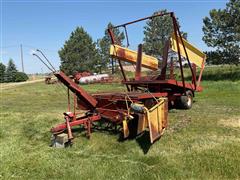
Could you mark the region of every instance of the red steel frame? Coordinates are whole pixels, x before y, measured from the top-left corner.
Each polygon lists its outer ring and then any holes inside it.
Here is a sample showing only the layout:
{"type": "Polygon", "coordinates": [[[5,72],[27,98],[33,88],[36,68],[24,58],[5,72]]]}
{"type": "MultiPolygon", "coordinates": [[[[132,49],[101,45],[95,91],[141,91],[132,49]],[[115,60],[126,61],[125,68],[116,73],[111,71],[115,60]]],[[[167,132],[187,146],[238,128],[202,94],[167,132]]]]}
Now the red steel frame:
{"type": "MultiPolygon", "coordinates": [[[[194,71],[190,62],[188,56],[185,45],[184,45],[181,33],[180,32],[179,27],[177,23],[177,21],[173,12],[169,12],[167,13],[161,13],[156,15],[143,18],[123,24],[113,27],[113,29],[115,28],[124,27],[126,33],[126,26],[142,21],[150,19],[161,16],[170,16],[172,20],[173,26],[173,32],[175,36],[176,37],[180,36],[179,37],[183,46],[189,68],[190,68],[192,76],[192,83],[188,83],[186,84],[183,71],[182,61],[178,39],[179,38],[176,38],[178,53],[178,59],[180,67],[181,79],[182,83],[176,82],[175,81],[177,80],[171,79],[169,79],[174,81],[166,81],[168,82],[172,85],[173,83],[180,88],[176,89],[180,92],[184,95],[186,95],[186,88],[194,92],[195,90],[200,91],[201,87],[197,88],[196,81],[196,71],[194,71]]],[[[147,84],[140,80],[141,68],[137,65],[142,63],[138,59],[137,64],[135,80],[136,81],[128,81],[125,74],[120,61],[119,62],[120,67],[122,75],[123,75],[124,81],[123,83],[126,84],[127,89],[129,92],[129,86],[139,84],[141,87],[141,84],[147,84]]],[[[164,59],[163,57],[164,62],[163,63],[164,65],[162,69],[160,77],[157,77],[162,79],[160,80],[165,80],[166,76],[167,57],[168,55],[169,42],[167,42],[165,47],[164,50],[164,59]]],[[[117,42],[115,39],[112,29],[108,29],[109,34],[111,38],[112,44],[116,44],[117,42]]],[[[162,86],[169,87],[168,83],[164,82],[158,81],[158,84],[162,86]]],[[[201,71],[198,82],[198,87],[199,85],[201,80],[202,70],[201,71]]],[[[138,50],[142,51],[141,49],[138,50]]],[[[173,69],[173,67],[170,68],[173,69]]],[[[126,35],[127,37],[127,32],[126,35]]],[[[127,39],[128,41],[128,36],[127,39]]]]}
{"type": "MultiPolygon", "coordinates": [[[[176,19],[173,12],[169,12],[147,17],[113,27],[114,28],[123,27],[127,37],[127,31],[126,26],[141,21],[154,18],[155,17],[169,15],[172,19],[175,37],[179,36],[184,48],[190,70],[192,74],[192,83],[187,83],[185,82],[178,38],[176,38],[177,43],[179,66],[180,64],[181,82],[177,81],[173,78],[173,63],[171,60],[170,73],[170,79],[166,79],[167,57],[168,57],[169,41],[165,45],[163,58],[163,66],[161,70],[161,74],[152,79],[145,77],[141,77],[142,46],[141,43],[138,48],[138,52],[135,76],[135,80],[127,80],[123,67],[120,60],[118,60],[122,75],[123,75],[123,82],[126,86],[128,93],[104,93],[91,95],[78,86],[62,72],[56,73],[54,74],[62,83],[68,87],[68,111],[71,111],[70,106],[70,99],[69,90],[74,94],[74,108],[73,113],[74,114],[64,119],[70,119],[70,122],[62,123],[51,129],[52,134],[61,132],[74,126],[85,125],[89,136],[90,134],[91,122],[98,121],[102,118],[105,118],[114,123],[121,123],[128,115],[128,111],[127,107],[133,102],[141,102],[145,103],[150,100],[161,97],[168,97],[169,101],[173,100],[179,96],[186,95],[186,90],[197,91],[201,91],[199,84],[201,80],[202,70],[198,80],[198,86],[196,86],[196,70],[195,66],[192,67],[188,57],[176,19]],[[77,117],[76,108],[77,106],[84,110],[88,110],[88,113],[82,117],[77,117]],[[149,92],[137,92],[136,90],[147,87],[149,92]],[[166,91],[170,88],[173,91],[166,91]]],[[[112,44],[117,44],[112,29],[108,29],[112,44]]],[[[128,37],[127,38],[127,44],[129,44],[128,37]]]]}

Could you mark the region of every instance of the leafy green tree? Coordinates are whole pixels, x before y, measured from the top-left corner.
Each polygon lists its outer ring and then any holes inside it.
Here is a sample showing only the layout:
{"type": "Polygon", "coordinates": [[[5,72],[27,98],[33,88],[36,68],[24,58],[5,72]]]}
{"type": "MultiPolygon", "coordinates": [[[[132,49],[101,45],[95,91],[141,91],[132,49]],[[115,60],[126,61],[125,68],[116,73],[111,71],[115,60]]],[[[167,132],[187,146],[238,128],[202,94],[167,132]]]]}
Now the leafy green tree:
{"type": "Polygon", "coordinates": [[[15,78],[17,71],[16,65],[15,65],[13,60],[11,59],[10,59],[7,66],[6,71],[6,82],[15,82],[15,78]]]}
{"type": "Polygon", "coordinates": [[[0,61],[0,83],[3,83],[5,80],[5,74],[6,66],[2,63],[0,61]]]}
{"type": "Polygon", "coordinates": [[[58,52],[60,57],[61,63],[60,69],[69,75],[73,75],[76,72],[80,72],[88,70],[89,71],[95,71],[98,69],[97,66],[97,61],[99,61],[99,57],[98,52],[96,48],[96,44],[95,44],[90,36],[83,28],[84,27],[77,27],[71,34],[69,39],[65,42],[64,46],[58,52]]]}
{"type": "Polygon", "coordinates": [[[100,73],[104,70],[107,69],[109,62],[109,54],[107,54],[107,47],[109,47],[106,42],[107,41],[101,40],[103,39],[98,39],[97,42],[98,51],[100,58],[98,63],[96,64],[98,64],[100,73]]]}
{"type": "MultiPolygon", "coordinates": [[[[101,65],[103,69],[107,67],[107,66],[111,61],[112,67],[112,73],[114,73],[114,61],[112,60],[111,59],[109,55],[109,48],[111,43],[111,39],[108,33],[107,29],[113,27],[113,24],[110,22],[107,26],[104,37],[98,40],[97,42],[100,56],[101,56],[101,61],[100,65],[101,65]]],[[[113,33],[115,38],[115,40],[118,45],[122,45],[122,43],[125,38],[123,31],[122,33],[118,28],[114,28],[116,29],[113,29],[113,33]]]]}
{"type": "Polygon", "coordinates": [[[217,49],[218,53],[220,52],[222,56],[222,63],[233,64],[234,64],[238,65],[240,61],[240,0],[230,0],[226,5],[226,9],[212,9],[210,12],[210,17],[206,17],[203,19],[204,27],[203,25],[203,30],[204,34],[203,39],[205,42],[209,47],[213,47],[217,49]]]}
{"type": "Polygon", "coordinates": [[[15,77],[14,83],[15,82],[21,82],[26,81],[30,78],[27,76],[28,75],[23,72],[16,72],[15,77]]]}
{"type": "MultiPolygon", "coordinates": [[[[154,56],[160,59],[160,58],[163,54],[163,49],[166,42],[170,37],[173,32],[173,25],[172,18],[169,16],[160,16],[151,19],[147,21],[145,26],[144,29],[144,37],[143,42],[144,40],[143,48],[144,52],[149,55],[154,56]]],[[[165,13],[168,11],[164,9],[165,10],[160,10],[153,13],[153,15],[156,15],[161,13],[165,13]]],[[[184,38],[187,38],[187,33],[180,32],[184,38]]]]}
{"type": "Polygon", "coordinates": [[[206,61],[208,64],[218,65],[219,64],[223,64],[224,62],[223,58],[221,58],[225,55],[221,52],[216,50],[217,51],[213,51],[203,52],[205,53],[207,58],[206,61]]]}

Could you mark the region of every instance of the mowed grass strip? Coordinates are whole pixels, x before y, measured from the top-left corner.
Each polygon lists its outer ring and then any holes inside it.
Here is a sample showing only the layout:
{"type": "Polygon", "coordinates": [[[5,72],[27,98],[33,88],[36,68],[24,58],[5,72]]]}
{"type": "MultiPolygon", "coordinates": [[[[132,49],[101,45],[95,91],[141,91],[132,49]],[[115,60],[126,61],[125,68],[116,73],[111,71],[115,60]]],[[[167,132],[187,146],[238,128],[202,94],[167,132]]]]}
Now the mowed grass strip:
{"type": "MultiPolygon", "coordinates": [[[[196,94],[194,106],[191,110],[180,110],[172,109],[169,113],[169,126],[162,138],[152,145],[149,144],[147,135],[143,135],[135,139],[122,141],[118,141],[120,135],[115,133],[97,131],[93,133],[90,140],[87,139],[84,132],[74,132],[75,139],[73,147],[64,149],[58,149],[49,147],[51,135],[49,131],[51,127],[63,121],[63,113],[66,109],[67,102],[66,89],[58,85],[46,85],[42,83],[29,84],[2,91],[1,98],[1,111],[0,146],[1,157],[0,178],[5,179],[13,178],[20,179],[131,179],[188,179],[192,178],[197,179],[240,179],[240,129],[238,125],[240,117],[240,81],[234,81],[207,81],[203,82],[204,92],[196,94]]],[[[118,84],[93,84],[82,86],[91,93],[105,91],[124,91],[125,87],[118,84]]]]}

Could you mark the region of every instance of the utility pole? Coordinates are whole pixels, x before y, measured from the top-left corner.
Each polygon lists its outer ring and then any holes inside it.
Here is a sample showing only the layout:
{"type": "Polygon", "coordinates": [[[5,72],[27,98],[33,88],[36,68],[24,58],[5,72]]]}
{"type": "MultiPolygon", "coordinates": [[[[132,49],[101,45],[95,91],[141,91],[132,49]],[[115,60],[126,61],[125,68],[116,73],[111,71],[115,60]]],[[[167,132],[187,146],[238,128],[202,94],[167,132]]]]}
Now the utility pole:
{"type": "Polygon", "coordinates": [[[21,57],[22,71],[23,73],[24,71],[24,66],[23,59],[23,55],[22,44],[20,44],[21,57]]]}

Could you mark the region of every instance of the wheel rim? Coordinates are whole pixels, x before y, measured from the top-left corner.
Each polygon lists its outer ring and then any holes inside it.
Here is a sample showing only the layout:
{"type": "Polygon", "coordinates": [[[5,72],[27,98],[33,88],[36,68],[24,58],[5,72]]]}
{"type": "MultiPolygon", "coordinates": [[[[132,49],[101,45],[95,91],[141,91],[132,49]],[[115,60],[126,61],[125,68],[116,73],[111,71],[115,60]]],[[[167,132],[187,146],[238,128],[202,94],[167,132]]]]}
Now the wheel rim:
{"type": "Polygon", "coordinates": [[[188,96],[187,105],[190,107],[192,103],[192,101],[191,97],[188,96]]]}

